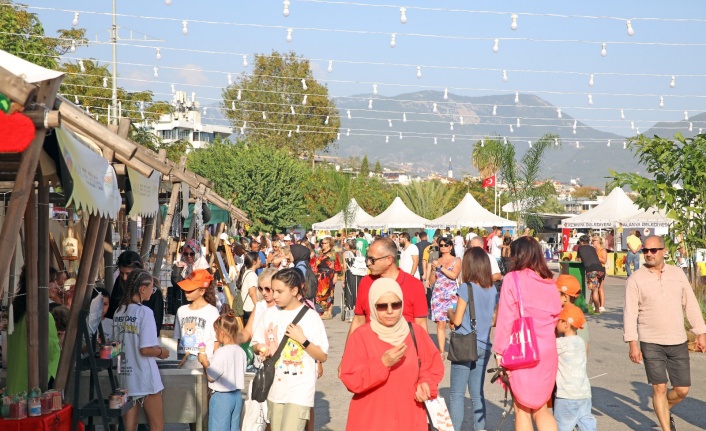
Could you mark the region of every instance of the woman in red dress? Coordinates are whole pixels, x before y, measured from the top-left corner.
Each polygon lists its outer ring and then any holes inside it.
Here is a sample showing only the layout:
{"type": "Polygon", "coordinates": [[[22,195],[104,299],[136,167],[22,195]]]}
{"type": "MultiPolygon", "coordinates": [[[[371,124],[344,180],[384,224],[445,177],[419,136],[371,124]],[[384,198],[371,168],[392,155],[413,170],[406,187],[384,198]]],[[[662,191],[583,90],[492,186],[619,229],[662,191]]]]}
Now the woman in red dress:
{"type": "Polygon", "coordinates": [[[350,404],[346,430],[399,430],[424,431],[428,429],[424,401],[437,398],[438,386],[444,374],[444,367],[438,350],[425,330],[414,323],[407,323],[403,317],[403,293],[397,282],[391,279],[381,278],[373,282],[369,292],[369,302],[371,313],[371,321],[358,328],[349,336],[341,363],[340,377],[345,386],[354,394],[350,404]],[[417,349],[410,333],[410,327],[414,330],[417,349]]]}
{"type": "Polygon", "coordinates": [[[326,320],[332,318],[334,292],[334,288],[337,281],[337,273],[342,271],[342,266],[337,253],[333,252],[333,241],[331,237],[324,237],[320,243],[321,251],[315,258],[315,264],[311,266],[318,279],[316,302],[322,309],[322,319],[326,320]]]}

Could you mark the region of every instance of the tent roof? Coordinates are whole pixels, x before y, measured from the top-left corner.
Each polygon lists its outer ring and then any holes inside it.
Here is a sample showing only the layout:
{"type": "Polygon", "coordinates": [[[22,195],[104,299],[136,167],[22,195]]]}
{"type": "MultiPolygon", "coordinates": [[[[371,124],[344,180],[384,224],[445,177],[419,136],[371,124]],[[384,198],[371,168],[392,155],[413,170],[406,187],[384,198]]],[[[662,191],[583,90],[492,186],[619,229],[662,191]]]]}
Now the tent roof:
{"type": "Polygon", "coordinates": [[[327,220],[312,225],[312,230],[337,230],[345,228],[357,229],[360,223],[366,222],[373,218],[373,217],[360,207],[356,200],[353,197],[347,206],[347,211],[350,215],[346,224],[346,218],[343,210],[327,220]]]}
{"type": "Polygon", "coordinates": [[[640,208],[629,198],[621,188],[615,187],[602,203],[582,214],[563,220],[563,227],[568,228],[611,228],[618,222],[623,219],[641,212],[640,208]]]}
{"type": "Polygon", "coordinates": [[[645,210],[641,211],[619,221],[623,226],[628,228],[641,227],[668,227],[675,221],[668,217],[667,213],[654,207],[652,207],[645,210]]]}
{"type": "Polygon", "coordinates": [[[466,193],[461,202],[453,209],[447,213],[429,222],[426,226],[431,228],[448,226],[451,227],[477,227],[500,226],[517,226],[516,222],[511,221],[494,214],[482,207],[474,198],[470,193],[466,193]]]}
{"type": "Polygon", "coordinates": [[[407,207],[399,197],[396,197],[388,208],[379,215],[361,224],[359,227],[363,228],[378,229],[385,229],[398,228],[402,229],[415,228],[422,228],[429,224],[429,220],[417,215],[407,208],[407,207]]]}

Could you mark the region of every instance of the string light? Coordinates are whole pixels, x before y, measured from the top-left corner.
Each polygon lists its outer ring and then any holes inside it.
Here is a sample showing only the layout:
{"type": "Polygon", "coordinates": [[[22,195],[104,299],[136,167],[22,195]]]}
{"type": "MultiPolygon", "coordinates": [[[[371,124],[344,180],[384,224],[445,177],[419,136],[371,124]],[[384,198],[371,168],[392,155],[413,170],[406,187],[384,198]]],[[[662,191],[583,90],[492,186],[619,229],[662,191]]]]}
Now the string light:
{"type": "Polygon", "coordinates": [[[514,103],[517,104],[519,103],[519,92],[516,92],[515,94],[514,103]]]}
{"type": "Polygon", "coordinates": [[[417,71],[416,75],[418,79],[421,79],[422,75],[421,68],[421,66],[417,66],[417,71]]]}
{"type": "Polygon", "coordinates": [[[594,74],[590,74],[590,76],[589,80],[588,85],[592,87],[594,86],[594,74]]]}
{"type": "MultiPolygon", "coordinates": [[[[290,129],[288,132],[288,137],[292,137],[292,132],[290,129]]],[[[341,133],[337,134],[338,139],[340,139],[340,134],[341,133]]]]}
{"type": "Polygon", "coordinates": [[[684,111],[684,121],[688,121],[689,119],[688,115],[688,111],[684,111]]]}
{"type": "Polygon", "coordinates": [[[481,139],[481,147],[484,147],[484,139],[481,139]]]}
{"type": "Polygon", "coordinates": [[[627,35],[629,36],[633,36],[635,32],[632,26],[631,20],[627,20],[626,23],[627,31],[627,35]]]}
{"type": "Polygon", "coordinates": [[[493,105],[492,114],[494,116],[496,116],[497,112],[497,105],[493,105]]]}
{"type": "Polygon", "coordinates": [[[391,129],[392,125],[392,120],[390,119],[388,119],[388,127],[390,127],[391,129]]]}
{"type": "Polygon", "coordinates": [[[630,121],[630,128],[631,130],[635,130],[635,126],[634,121],[630,121]]]}
{"type": "Polygon", "coordinates": [[[528,141],[529,148],[532,148],[532,142],[533,141],[529,140],[528,141]]]}
{"type": "Polygon", "coordinates": [[[297,134],[300,133],[300,125],[297,125],[295,133],[296,132],[297,134]]]}
{"type": "Polygon", "coordinates": [[[86,71],[83,60],[79,60],[78,62],[81,73],[85,73],[86,71]]]}
{"type": "Polygon", "coordinates": [[[233,100],[231,103],[231,107],[232,111],[235,111],[236,110],[235,103],[233,100]]]}
{"type": "Polygon", "coordinates": [[[503,137],[504,143],[506,146],[508,142],[507,140],[507,137],[503,137]]]}
{"type": "Polygon", "coordinates": [[[324,122],[324,125],[328,125],[329,123],[329,116],[327,115],[324,122]]]}
{"type": "Polygon", "coordinates": [[[611,142],[610,138],[607,142],[607,147],[610,147],[611,143],[611,142]]]}
{"type": "Polygon", "coordinates": [[[576,147],[577,149],[581,147],[580,146],[579,141],[576,141],[576,147]]]}
{"type": "Polygon", "coordinates": [[[407,23],[406,8],[404,7],[400,7],[400,21],[402,24],[406,24],[407,23]]]}
{"type": "MultiPolygon", "coordinates": [[[[291,115],[295,115],[296,113],[294,109],[293,105],[290,105],[290,109],[291,115]]],[[[349,117],[350,119],[350,116],[349,117]]]]}
{"type": "Polygon", "coordinates": [[[188,35],[188,21],[184,20],[182,22],[182,34],[184,35],[188,35]]]}
{"type": "Polygon", "coordinates": [[[377,95],[378,93],[378,86],[376,82],[374,85],[373,83],[373,95],[377,95]]]}
{"type": "Polygon", "coordinates": [[[243,67],[248,67],[248,64],[247,55],[244,54],[242,57],[243,59],[243,67]]]}
{"type": "Polygon", "coordinates": [[[292,40],[292,36],[293,30],[292,28],[288,28],[287,31],[286,41],[289,42],[293,41],[292,40]]]}
{"type": "Polygon", "coordinates": [[[662,108],[664,107],[664,100],[663,96],[660,96],[659,107],[662,108]]]}
{"type": "Polygon", "coordinates": [[[508,81],[508,77],[507,72],[508,71],[504,70],[502,72],[502,79],[505,83],[506,82],[508,81]]]}
{"type": "Polygon", "coordinates": [[[463,125],[464,123],[464,117],[462,116],[460,116],[459,119],[460,124],[463,125]]]}
{"type": "Polygon", "coordinates": [[[558,138],[554,138],[554,142],[555,146],[558,146],[559,145],[558,138]]]}
{"type": "Polygon", "coordinates": [[[448,88],[445,88],[443,98],[444,100],[448,100],[448,88]]]}
{"type": "Polygon", "coordinates": [[[304,95],[302,102],[302,105],[306,105],[307,103],[307,99],[308,95],[304,95]]]}
{"type": "Polygon", "coordinates": [[[79,23],[79,12],[74,12],[74,17],[72,21],[72,25],[73,27],[77,27],[79,23]]]}
{"type": "Polygon", "coordinates": [[[162,56],[160,50],[160,48],[157,48],[156,51],[156,58],[157,60],[161,60],[162,56]]]}
{"type": "Polygon", "coordinates": [[[241,100],[242,96],[242,89],[238,89],[236,97],[237,100],[241,100]]]}
{"type": "Polygon", "coordinates": [[[455,142],[455,135],[452,135],[451,142],[455,142]]]}
{"type": "Polygon", "coordinates": [[[156,79],[157,78],[159,77],[158,73],[158,69],[155,65],[153,68],[153,75],[156,79]]]}
{"type": "Polygon", "coordinates": [[[560,108],[557,108],[557,116],[560,120],[562,117],[562,112],[560,108]]]}
{"type": "Polygon", "coordinates": [[[330,74],[333,70],[333,61],[331,60],[328,61],[328,66],[327,70],[330,74]]]}
{"type": "Polygon", "coordinates": [[[351,116],[351,111],[349,110],[345,111],[347,112],[347,118],[349,119],[353,118],[351,116]]]}
{"type": "Polygon", "coordinates": [[[496,53],[499,51],[499,39],[497,38],[494,39],[494,44],[492,50],[495,54],[496,53]]]}
{"type": "Polygon", "coordinates": [[[103,88],[107,88],[108,84],[108,79],[109,78],[105,77],[103,79],[103,88]]]}
{"type": "MultiPolygon", "coordinates": [[[[337,140],[340,140],[340,133],[337,133],[337,140]]],[[[290,135],[291,137],[291,134],[290,135]]]]}
{"type": "Polygon", "coordinates": [[[403,139],[403,135],[402,132],[399,132],[399,139],[401,140],[403,139]]]}
{"type": "Polygon", "coordinates": [[[676,84],[675,81],[675,76],[673,75],[672,74],[671,79],[669,86],[672,88],[674,88],[676,84]]]}
{"type": "Polygon", "coordinates": [[[348,128],[346,132],[346,136],[350,136],[350,129],[348,128]]]}
{"type": "Polygon", "coordinates": [[[514,13],[511,16],[511,23],[510,27],[513,31],[516,30],[517,30],[518,26],[517,19],[518,21],[518,15],[514,13]]]}
{"type": "Polygon", "coordinates": [[[228,86],[231,86],[233,82],[232,80],[232,76],[229,72],[229,74],[227,74],[227,78],[228,86]]]}
{"type": "Polygon", "coordinates": [[[623,149],[626,149],[627,145],[627,142],[625,141],[623,141],[623,149]]]}
{"type": "Polygon", "coordinates": [[[263,120],[267,120],[267,116],[265,111],[262,111],[262,118],[263,120]]]}
{"type": "Polygon", "coordinates": [[[625,120],[625,116],[624,111],[622,108],[620,111],[620,116],[621,120],[625,120]]]}
{"type": "Polygon", "coordinates": [[[519,128],[521,127],[520,119],[519,116],[516,120],[516,127],[519,128]]]}
{"type": "Polygon", "coordinates": [[[606,43],[602,43],[602,45],[600,53],[602,57],[606,57],[607,55],[607,45],[606,43]]]}
{"type": "Polygon", "coordinates": [[[635,129],[637,135],[640,135],[639,127],[636,127],[636,131],[635,129]]]}
{"type": "Polygon", "coordinates": [[[450,126],[450,130],[454,130],[454,122],[450,122],[449,124],[450,126]]]}
{"type": "Polygon", "coordinates": [[[509,125],[510,132],[513,133],[514,133],[513,125],[509,125]]]}
{"type": "Polygon", "coordinates": [[[373,100],[371,99],[369,99],[368,105],[368,109],[372,109],[373,105],[373,100]]]}
{"type": "Polygon", "coordinates": [[[693,131],[693,123],[691,122],[689,122],[689,126],[688,130],[689,132],[693,131]]]}
{"type": "Polygon", "coordinates": [[[433,109],[432,109],[434,113],[438,113],[437,104],[435,101],[432,106],[433,106],[433,109]]]}
{"type": "Polygon", "coordinates": [[[574,121],[572,129],[572,133],[575,134],[577,133],[577,120],[574,120],[574,121]]]}
{"type": "Polygon", "coordinates": [[[309,90],[308,89],[307,82],[306,84],[306,79],[301,79],[302,89],[305,91],[309,90]]]}
{"type": "Polygon", "coordinates": [[[434,139],[434,145],[437,145],[437,137],[432,138],[434,139]]]}
{"type": "Polygon", "coordinates": [[[390,46],[391,48],[395,48],[396,44],[396,33],[392,33],[391,36],[390,46]]]}
{"type": "Polygon", "coordinates": [[[173,84],[171,84],[171,93],[174,94],[175,94],[175,85],[173,84]]]}
{"type": "Polygon", "coordinates": [[[73,53],[76,51],[76,45],[75,40],[72,40],[71,43],[70,52],[73,53]]]}
{"type": "Polygon", "coordinates": [[[403,123],[406,123],[407,122],[407,118],[406,113],[403,113],[403,123]]]}
{"type": "Polygon", "coordinates": [[[589,105],[593,105],[593,99],[591,94],[588,94],[588,103],[589,105]]]}
{"type": "Polygon", "coordinates": [[[283,13],[284,17],[288,17],[290,14],[289,5],[290,7],[290,1],[288,0],[284,0],[283,3],[283,13]]]}

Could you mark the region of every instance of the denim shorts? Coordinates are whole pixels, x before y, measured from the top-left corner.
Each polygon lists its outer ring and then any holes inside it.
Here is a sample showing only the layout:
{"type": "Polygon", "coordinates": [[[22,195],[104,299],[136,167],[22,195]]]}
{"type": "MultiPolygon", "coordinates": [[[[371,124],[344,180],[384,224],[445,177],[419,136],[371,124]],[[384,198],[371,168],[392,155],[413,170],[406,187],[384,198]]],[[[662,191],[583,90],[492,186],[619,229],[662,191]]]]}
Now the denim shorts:
{"type": "Polygon", "coordinates": [[[591,398],[581,399],[567,399],[558,397],[554,400],[553,409],[555,418],[557,422],[558,431],[573,431],[576,424],[581,431],[596,431],[597,427],[597,423],[595,417],[591,414],[592,404],[591,398]]]}

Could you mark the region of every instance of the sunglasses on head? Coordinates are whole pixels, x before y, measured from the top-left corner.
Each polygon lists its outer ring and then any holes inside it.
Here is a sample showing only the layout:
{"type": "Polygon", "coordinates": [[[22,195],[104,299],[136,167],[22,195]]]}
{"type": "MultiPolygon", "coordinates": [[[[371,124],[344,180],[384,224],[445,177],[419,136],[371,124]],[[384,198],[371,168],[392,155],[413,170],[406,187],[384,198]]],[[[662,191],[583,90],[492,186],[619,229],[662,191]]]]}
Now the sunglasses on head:
{"type": "Polygon", "coordinates": [[[392,310],[400,310],[402,307],[402,301],[396,301],[398,302],[386,303],[377,303],[376,302],[375,307],[378,312],[382,312],[387,311],[389,306],[392,310]]]}
{"type": "Polygon", "coordinates": [[[270,293],[272,291],[271,287],[259,286],[257,287],[258,291],[263,292],[270,293]]]}
{"type": "Polygon", "coordinates": [[[183,252],[185,253],[181,253],[185,256],[195,256],[195,253],[193,252],[183,252]]]}
{"type": "Polygon", "coordinates": [[[659,251],[664,250],[663,246],[662,248],[642,248],[642,250],[643,254],[647,254],[649,253],[656,254],[658,250],[659,251]]]}

